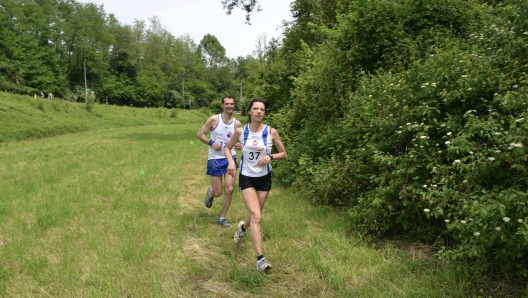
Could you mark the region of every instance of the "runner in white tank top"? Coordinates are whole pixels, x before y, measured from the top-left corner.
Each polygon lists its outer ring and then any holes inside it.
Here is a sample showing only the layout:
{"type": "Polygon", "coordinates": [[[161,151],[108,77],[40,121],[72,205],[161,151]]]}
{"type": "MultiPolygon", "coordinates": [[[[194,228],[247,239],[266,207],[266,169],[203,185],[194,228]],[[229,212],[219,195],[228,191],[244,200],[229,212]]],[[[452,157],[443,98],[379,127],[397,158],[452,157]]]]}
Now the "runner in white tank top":
{"type": "Polygon", "coordinates": [[[236,174],[236,164],[233,158],[229,155],[231,149],[235,147],[237,141],[243,144],[243,148],[240,177],[239,182],[240,190],[246,206],[249,212],[246,221],[240,221],[238,225],[238,229],[234,237],[234,242],[239,243],[245,234],[246,230],[250,228],[251,239],[257,255],[257,261],[256,268],[260,271],[270,269],[271,265],[262,254],[262,239],[260,227],[260,223],[262,216],[262,211],[271,187],[271,161],[285,159],[287,154],[277,131],[269,126],[262,123],[262,120],[269,106],[265,100],[256,98],[251,100],[248,106],[247,111],[250,123],[243,129],[238,127],[233,136],[224,149],[228,163],[228,174],[235,178],[236,174]],[[275,145],[278,153],[272,154],[272,145],[275,145]]]}
{"type": "MultiPolygon", "coordinates": [[[[206,174],[210,175],[211,187],[208,188],[204,202],[207,208],[211,208],[214,197],[220,196],[224,190],[225,185],[224,198],[222,204],[222,209],[218,223],[226,227],[231,226],[225,217],[230,206],[235,180],[235,178],[226,174],[228,163],[223,149],[234,133],[235,129],[242,127],[241,123],[232,116],[235,105],[234,98],[230,95],[226,95],[222,100],[222,113],[210,117],[197,133],[197,137],[204,143],[209,145],[208,152],[208,158],[206,174]]],[[[236,159],[235,153],[234,149],[240,149],[240,144],[238,143],[228,154],[232,159],[236,159]]]]}
{"type": "MultiPolygon", "coordinates": [[[[216,127],[210,131],[210,137],[209,139],[215,142],[220,144],[222,146],[222,150],[216,150],[210,146],[208,150],[208,160],[215,159],[225,159],[225,154],[223,149],[230,139],[233,134],[235,130],[235,124],[237,120],[233,116],[230,123],[225,123],[222,118],[222,114],[217,114],[218,120],[216,127]]],[[[234,147],[231,151],[231,155],[236,155],[234,147]]]]}
{"type": "Polygon", "coordinates": [[[244,128],[239,140],[242,145],[242,154],[240,172],[243,175],[249,177],[261,177],[270,173],[272,167],[271,162],[263,166],[257,165],[257,160],[261,157],[271,153],[273,142],[270,133],[271,127],[267,124],[261,132],[252,132],[249,128],[249,123],[244,128]]]}

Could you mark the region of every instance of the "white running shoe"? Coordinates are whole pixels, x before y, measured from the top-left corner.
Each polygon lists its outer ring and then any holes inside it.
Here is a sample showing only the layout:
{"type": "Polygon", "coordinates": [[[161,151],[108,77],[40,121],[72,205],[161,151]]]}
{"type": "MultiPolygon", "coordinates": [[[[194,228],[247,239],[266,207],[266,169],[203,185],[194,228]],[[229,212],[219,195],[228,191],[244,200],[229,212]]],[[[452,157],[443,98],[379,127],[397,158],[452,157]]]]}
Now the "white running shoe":
{"type": "Polygon", "coordinates": [[[245,231],[242,230],[242,226],[243,226],[245,222],[244,221],[240,221],[238,225],[238,229],[234,236],[234,239],[235,243],[239,243],[241,241],[245,234],[245,231]]]}
{"type": "Polygon", "coordinates": [[[259,271],[264,271],[268,269],[271,269],[271,265],[264,257],[257,261],[256,268],[259,271]]]}

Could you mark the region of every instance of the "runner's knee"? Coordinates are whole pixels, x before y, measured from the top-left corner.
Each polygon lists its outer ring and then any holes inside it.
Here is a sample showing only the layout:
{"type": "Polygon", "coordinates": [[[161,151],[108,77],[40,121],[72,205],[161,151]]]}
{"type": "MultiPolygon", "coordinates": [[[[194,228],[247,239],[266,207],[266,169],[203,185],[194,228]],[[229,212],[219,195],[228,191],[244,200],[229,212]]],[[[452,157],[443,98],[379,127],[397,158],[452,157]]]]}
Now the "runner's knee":
{"type": "Polygon", "coordinates": [[[222,193],[222,189],[220,188],[213,188],[212,192],[212,196],[215,197],[219,197],[222,193]]]}
{"type": "Polygon", "coordinates": [[[250,220],[252,225],[253,224],[260,224],[261,220],[261,213],[251,213],[250,220]]]}
{"type": "Polygon", "coordinates": [[[225,188],[226,194],[232,194],[234,190],[234,186],[232,185],[226,185],[225,188]]]}

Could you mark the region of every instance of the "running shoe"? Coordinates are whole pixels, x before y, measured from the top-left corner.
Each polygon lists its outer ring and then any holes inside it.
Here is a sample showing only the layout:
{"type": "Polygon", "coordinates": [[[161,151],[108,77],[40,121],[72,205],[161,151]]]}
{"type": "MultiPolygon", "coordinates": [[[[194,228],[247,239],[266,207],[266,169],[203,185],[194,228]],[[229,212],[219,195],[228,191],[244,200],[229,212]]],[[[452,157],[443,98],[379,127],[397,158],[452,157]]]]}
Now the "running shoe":
{"type": "Polygon", "coordinates": [[[212,188],[211,186],[210,188],[208,188],[205,200],[204,202],[206,207],[209,208],[211,208],[213,201],[214,198],[211,196],[212,188]]]}
{"type": "Polygon", "coordinates": [[[264,271],[268,269],[271,269],[271,265],[264,257],[257,261],[256,268],[259,271],[264,271]]]}
{"type": "Polygon", "coordinates": [[[240,242],[244,236],[245,235],[245,231],[242,230],[242,226],[243,226],[245,222],[244,221],[240,221],[238,225],[238,229],[234,236],[234,239],[235,243],[240,243],[240,242]]]}
{"type": "Polygon", "coordinates": [[[219,218],[217,222],[219,222],[217,223],[227,228],[231,227],[231,224],[224,218],[219,218]]]}

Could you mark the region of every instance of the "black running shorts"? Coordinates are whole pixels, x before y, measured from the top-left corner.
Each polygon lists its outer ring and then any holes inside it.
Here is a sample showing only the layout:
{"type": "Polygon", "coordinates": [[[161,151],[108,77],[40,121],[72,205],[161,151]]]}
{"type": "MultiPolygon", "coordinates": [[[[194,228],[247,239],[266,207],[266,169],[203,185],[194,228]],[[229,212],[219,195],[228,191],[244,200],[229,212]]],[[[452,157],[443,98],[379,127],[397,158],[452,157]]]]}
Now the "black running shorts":
{"type": "Polygon", "coordinates": [[[245,176],[241,174],[239,176],[239,190],[241,191],[247,188],[253,188],[257,191],[270,191],[271,189],[272,182],[271,177],[271,173],[268,173],[267,175],[259,177],[251,177],[245,176]]]}

